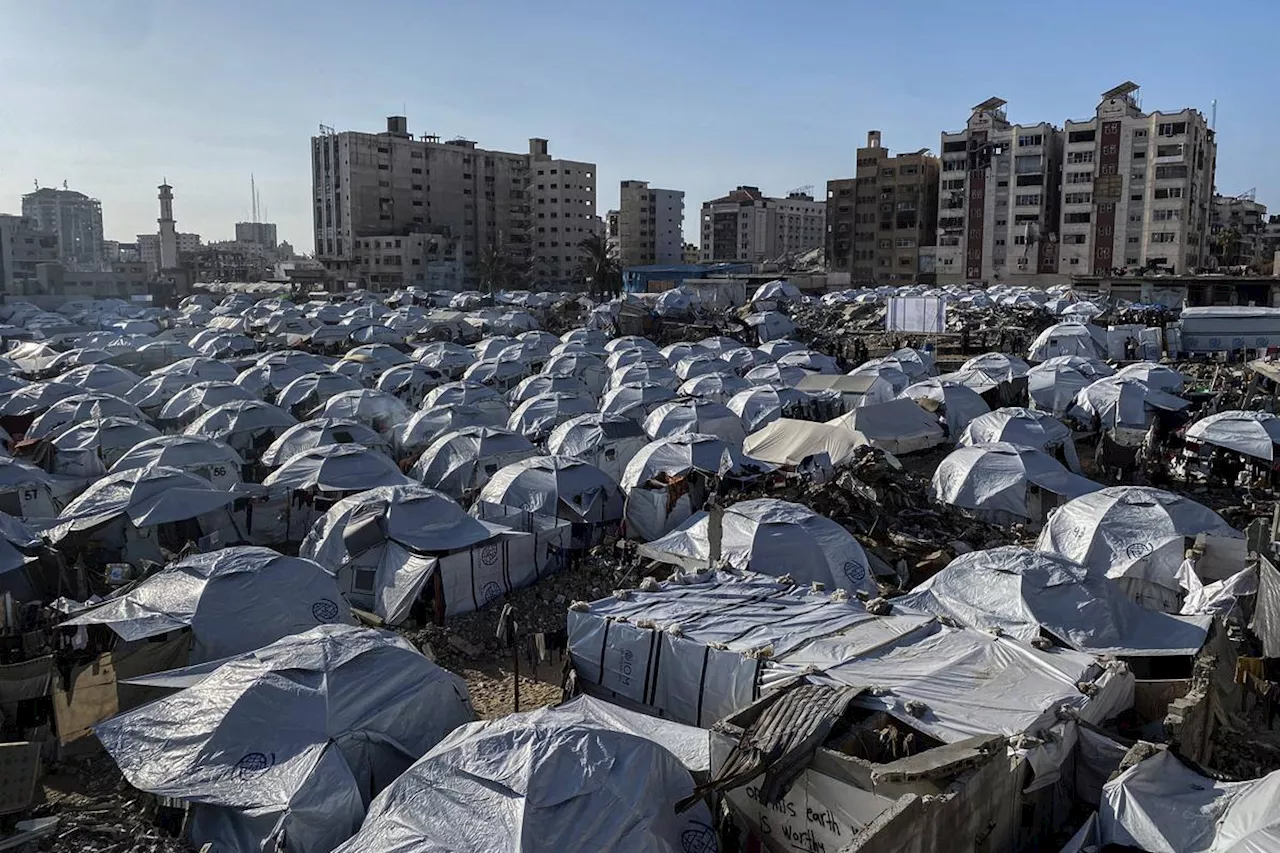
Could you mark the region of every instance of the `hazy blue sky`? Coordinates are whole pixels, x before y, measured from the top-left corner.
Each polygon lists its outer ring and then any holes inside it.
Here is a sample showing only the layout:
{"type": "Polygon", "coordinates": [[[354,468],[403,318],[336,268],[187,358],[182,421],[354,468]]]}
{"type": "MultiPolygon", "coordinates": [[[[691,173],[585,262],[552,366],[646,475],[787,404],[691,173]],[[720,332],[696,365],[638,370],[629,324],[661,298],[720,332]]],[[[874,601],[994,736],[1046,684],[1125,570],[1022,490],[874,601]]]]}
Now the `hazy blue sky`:
{"type": "Polygon", "coordinates": [[[744,183],[774,194],[853,173],[854,149],[877,127],[892,150],[937,149],[940,130],[961,128],[972,105],[994,95],[1005,99],[1014,122],[1090,117],[1101,92],[1130,78],[1139,83],[1147,110],[1218,106],[1218,188],[1233,195],[1256,186],[1261,200],[1280,212],[1275,139],[1280,138],[1280,99],[1274,47],[1280,27],[1280,0],[1165,1],[1156,5],[1125,0],[863,2],[859,0],[549,0],[413,0],[353,3],[324,0],[0,0],[0,212],[17,212],[24,191],[61,182],[102,199],[107,238],[123,240],[155,230],[156,186],[164,176],[174,185],[179,228],[212,239],[231,238],[234,223],[250,214],[249,173],[255,172],[266,212],[298,250],[311,251],[309,139],[321,122],[340,129],[381,130],[387,114],[407,113],[411,132],[467,136],[485,147],[523,152],[530,136],[548,137],[552,154],[599,163],[599,214],[616,205],[619,179],[635,178],[686,191],[686,232],[694,238],[699,203],[744,183]]]}

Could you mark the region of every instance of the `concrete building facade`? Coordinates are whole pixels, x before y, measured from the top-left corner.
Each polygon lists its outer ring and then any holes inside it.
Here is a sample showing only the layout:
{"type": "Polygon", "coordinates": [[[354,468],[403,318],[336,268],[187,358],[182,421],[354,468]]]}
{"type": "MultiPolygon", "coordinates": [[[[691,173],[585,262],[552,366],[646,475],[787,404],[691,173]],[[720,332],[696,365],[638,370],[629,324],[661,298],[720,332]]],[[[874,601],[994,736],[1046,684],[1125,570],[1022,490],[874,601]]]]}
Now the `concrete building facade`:
{"type": "Polygon", "coordinates": [[[937,246],[934,263],[938,283],[995,282],[1031,284],[1058,277],[1056,232],[1059,222],[1061,131],[1048,122],[1024,126],[1008,122],[1003,99],[991,98],[974,107],[964,130],[942,134],[938,197],[937,246]]]}
{"type": "Polygon", "coordinates": [[[277,231],[276,223],[256,222],[237,222],[235,226],[235,241],[239,243],[257,244],[269,249],[274,249],[278,246],[277,231]]]}
{"type": "MultiPolygon", "coordinates": [[[[138,234],[135,243],[138,259],[147,264],[148,269],[156,273],[160,268],[160,234],[138,234]]],[[[176,232],[175,236],[178,256],[192,254],[203,247],[202,236],[196,233],[176,232]]],[[[124,251],[122,247],[122,256],[124,251]]]]}
{"type": "Polygon", "coordinates": [[[56,234],[59,241],[59,258],[67,267],[85,269],[101,268],[102,260],[103,225],[101,205],[99,201],[82,193],[65,189],[41,188],[22,197],[22,215],[34,221],[36,229],[56,234]]]}
{"type": "Polygon", "coordinates": [[[1272,238],[1268,233],[1269,224],[1266,206],[1256,200],[1255,194],[1251,191],[1238,196],[1213,195],[1210,214],[1209,266],[1216,269],[1250,267],[1260,268],[1270,262],[1274,251],[1272,238]]]}
{"type": "Polygon", "coordinates": [[[29,217],[5,214],[0,214],[0,292],[6,295],[29,292],[37,285],[39,265],[59,262],[59,242],[57,234],[50,230],[41,230],[35,220],[29,217]]]}
{"type": "Polygon", "coordinates": [[[857,149],[856,177],[829,181],[827,187],[826,214],[826,253],[829,270],[849,273],[852,282],[889,282],[913,280],[922,273],[920,249],[936,245],[940,160],[925,149],[895,156],[882,146],[880,131],[869,131],[866,146],[857,149]]]}
{"type": "Polygon", "coordinates": [[[579,236],[595,230],[595,164],[551,159],[546,139],[531,139],[528,154],[479,149],[474,141],[409,134],[405,116],[388,117],[386,131],[374,134],[325,128],[312,141],[315,256],[335,275],[350,275],[360,238],[436,234],[456,242],[459,257],[470,282],[477,278],[475,268],[485,250],[494,250],[554,281],[573,277],[565,270],[576,265],[579,236]]]}
{"type": "Polygon", "coordinates": [[[357,254],[352,268],[355,275],[375,289],[390,290],[411,287],[427,289],[440,278],[441,271],[459,269],[456,242],[437,234],[412,233],[403,236],[371,237],[358,238],[356,242],[357,254]]]}
{"type": "Polygon", "coordinates": [[[1210,212],[1216,161],[1216,137],[1202,113],[1190,108],[1168,113],[1144,113],[1138,101],[1138,84],[1129,81],[1103,94],[1093,119],[1064,122],[1059,271],[1061,275],[1105,275],[1113,270],[1145,268],[1182,275],[1209,265],[1210,212]]]}
{"type": "Polygon", "coordinates": [[[760,262],[776,260],[823,247],[825,231],[825,204],[804,192],[796,191],[783,198],[765,197],[756,186],[740,186],[726,196],[702,203],[700,261],[704,263],[721,262],[760,262]]]}
{"type": "Polygon", "coordinates": [[[619,261],[622,268],[658,264],[683,263],[683,239],[684,195],[682,191],[651,188],[647,181],[623,180],[620,186],[620,207],[618,220],[619,261]]]}

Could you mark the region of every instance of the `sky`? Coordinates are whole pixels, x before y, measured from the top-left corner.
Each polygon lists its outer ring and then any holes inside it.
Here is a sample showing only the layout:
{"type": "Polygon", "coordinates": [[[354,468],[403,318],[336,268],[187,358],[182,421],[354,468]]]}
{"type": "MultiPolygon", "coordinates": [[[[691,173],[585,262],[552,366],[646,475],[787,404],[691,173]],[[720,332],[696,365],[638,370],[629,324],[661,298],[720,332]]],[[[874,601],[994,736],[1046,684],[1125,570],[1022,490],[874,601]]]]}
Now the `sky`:
{"type": "Polygon", "coordinates": [[[548,137],[552,155],[598,163],[598,215],[617,205],[619,180],[637,179],[686,192],[686,238],[696,242],[698,205],[743,183],[775,196],[808,185],[821,198],[826,180],[853,175],[856,149],[875,128],[892,151],[938,150],[940,132],[962,128],[973,105],[998,95],[1015,123],[1089,118],[1103,91],[1133,79],[1146,110],[1210,109],[1217,99],[1218,190],[1232,196],[1256,187],[1258,199],[1280,213],[1280,170],[1274,148],[1280,132],[1274,40],[1280,24],[1278,0],[1221,0],[1211,7],[1188,0],[1166,0],[1158,6],[1117,0],[1076,0],[1072,3],[827,0],[367,0],[357,3],[322,0],[165,0],[0,0],[0,212],[20,212],[20,197],[35,186],[67,186],[102,199],[106,238],[124,241],[156,230],[156,186],[165,178],[174,186],[177,227],[209,239],[231,239],[235,222],[250,219],[250,174],[255,174],[264,215],[298,251],[311,252],[309,139],[322,123],[340,130],[380,131],[387,115],[406,114],[411,132],[470,137],[482,147],[523,153],[529,137],[548,137]]]}

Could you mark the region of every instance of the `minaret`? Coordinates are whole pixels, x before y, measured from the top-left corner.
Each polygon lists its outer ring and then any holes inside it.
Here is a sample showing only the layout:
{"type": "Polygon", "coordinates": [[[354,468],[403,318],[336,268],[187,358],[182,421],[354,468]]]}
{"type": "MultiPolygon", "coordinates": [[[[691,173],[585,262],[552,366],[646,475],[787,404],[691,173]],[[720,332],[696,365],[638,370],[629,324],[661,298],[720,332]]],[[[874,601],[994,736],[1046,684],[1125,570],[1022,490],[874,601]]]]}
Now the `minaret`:
{"type": "Polygon", "coordinates": [[[159,270],[175,269],[178,265],[178,255],[176,223],[173,217],[173,210],[172,205],[173,199],[172,188],[166,181],[159,186],[160,213],[159,224],[159,270]]]}

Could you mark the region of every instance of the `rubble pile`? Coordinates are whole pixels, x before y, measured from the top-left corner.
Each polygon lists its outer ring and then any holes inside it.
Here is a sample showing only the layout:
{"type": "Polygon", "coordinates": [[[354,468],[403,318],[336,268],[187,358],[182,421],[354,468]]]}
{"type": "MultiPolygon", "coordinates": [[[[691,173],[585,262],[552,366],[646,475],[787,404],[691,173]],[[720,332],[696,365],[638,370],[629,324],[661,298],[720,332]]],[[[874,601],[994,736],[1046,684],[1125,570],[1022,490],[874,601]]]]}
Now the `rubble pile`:
{"type": "Polygon", "coordinates": [[[53,818],[58,822],[51,832],[31,849],[88,853],[186,853],[191,847],[178,836],[181,824],[181,813],[172,809],[163,809],[155,798],[134,790],[124,779],[114,762],[104,754],[66,763],[56,773],[46,778],[44,784],[45,802],[32,810],[32,819],[53,818]]]}

